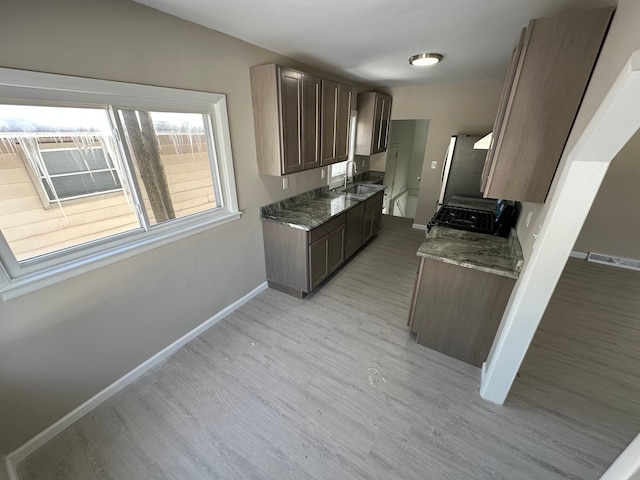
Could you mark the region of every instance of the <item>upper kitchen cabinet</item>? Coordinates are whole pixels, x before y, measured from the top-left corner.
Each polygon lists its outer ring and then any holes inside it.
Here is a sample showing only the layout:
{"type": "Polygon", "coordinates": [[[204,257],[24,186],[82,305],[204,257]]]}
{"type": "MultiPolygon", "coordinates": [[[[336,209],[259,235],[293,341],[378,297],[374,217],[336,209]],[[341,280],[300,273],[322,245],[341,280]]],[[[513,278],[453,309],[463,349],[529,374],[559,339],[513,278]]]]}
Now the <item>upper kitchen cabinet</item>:
{"type": "Polygon", "coordinates": [[[592,72],[611,19],[613,8],[603,8],[532,20],[523,33],[513,54],[494,127],[494,135],[487,157],[483,178],[484,197],[543,203],[547,194],[592,72]]]}
{"type": "Polygon", "coordinates": [[[377,92],[368,92],[358,94],[357,108],[358,114],[355,154],[360,155],[370,155],[386,151],[388,144],[388,137],[390,124],[391,108],[392,98],[388,95],[377,92]]]}
{"type": "Polygon", "coordinates": [[[322,81],[322,115],[321,146],[320,165],[323,166],[342,161],[347,160],[348,156],[350,120],[352,96],[352,86],[324,79],[322,81]]]}
{"type": "Polygon", "coordinates": [[[320,127],[321,78],[273,64],[250,67],[250,71],[258,164],[259,173],[278,176],[320,166],[320,127]]]}

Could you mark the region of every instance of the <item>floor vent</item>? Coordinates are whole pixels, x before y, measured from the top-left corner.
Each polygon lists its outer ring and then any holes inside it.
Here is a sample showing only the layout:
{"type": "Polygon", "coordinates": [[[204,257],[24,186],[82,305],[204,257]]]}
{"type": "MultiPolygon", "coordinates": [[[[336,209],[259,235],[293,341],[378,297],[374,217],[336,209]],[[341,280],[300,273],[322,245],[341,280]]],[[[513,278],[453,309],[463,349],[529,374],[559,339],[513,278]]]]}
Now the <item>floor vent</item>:
{"type": "Polygon", "coordinates": [[[587,260],[591,262],[598,263],[630,269],[640,271],[640,260],[631,259],[595,253],[589,253],[587,260]]]}

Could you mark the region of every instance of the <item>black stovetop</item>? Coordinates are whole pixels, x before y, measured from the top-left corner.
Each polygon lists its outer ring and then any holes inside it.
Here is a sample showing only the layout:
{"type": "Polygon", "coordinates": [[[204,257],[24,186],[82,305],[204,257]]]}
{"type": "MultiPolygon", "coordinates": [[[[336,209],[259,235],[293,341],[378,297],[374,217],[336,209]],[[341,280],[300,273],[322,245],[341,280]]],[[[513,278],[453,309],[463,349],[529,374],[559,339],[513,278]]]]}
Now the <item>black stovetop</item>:
{"type": "Polygon", "coordinates": [[[445,205],[439,209],[427,225],[428,229],[434,226],[441,226],[456,229],[497,236],[508,237],[510,229],[513,224],[513,215],[514,211],[510,209],[502,211],[498,219],[493,212],[445,205]]]}

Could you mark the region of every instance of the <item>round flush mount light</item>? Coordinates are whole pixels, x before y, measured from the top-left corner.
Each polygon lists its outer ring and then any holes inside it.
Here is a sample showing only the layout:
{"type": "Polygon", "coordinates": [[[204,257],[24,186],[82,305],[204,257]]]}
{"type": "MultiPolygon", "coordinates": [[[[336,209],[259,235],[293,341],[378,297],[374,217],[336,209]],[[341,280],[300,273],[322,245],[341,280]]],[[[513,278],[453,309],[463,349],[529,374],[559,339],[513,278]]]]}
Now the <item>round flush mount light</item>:
{"type": "Polygon", "coordinates": [[[414,66],[429,66],[434,65],[438,63],[443,59],[443,55],[436,53],[422,53],[420,54],[414,55],[409,58],[409,63],[414,66]]]}

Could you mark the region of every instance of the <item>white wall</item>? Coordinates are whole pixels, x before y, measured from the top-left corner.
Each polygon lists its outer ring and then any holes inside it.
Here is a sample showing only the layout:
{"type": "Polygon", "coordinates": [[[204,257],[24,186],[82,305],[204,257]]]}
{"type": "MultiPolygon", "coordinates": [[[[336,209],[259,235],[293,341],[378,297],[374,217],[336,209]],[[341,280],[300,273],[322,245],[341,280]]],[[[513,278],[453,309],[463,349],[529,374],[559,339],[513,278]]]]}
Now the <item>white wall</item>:
{"type": "Polygon", "coordinates": [[[573,249],[582,252],[598,252],[622,257],[640,259],[640,132],[637,132],[613,160],[606,175],[575,245],[573,249]]]}
{"type": "Polygon", "coordinates": [[[492,130],[504,78],[493,80],[393,88],[388,91],[393,97],[392,120],[411,119],[430,119],[425,155],[421,173],[420,188],[415,223],[425,225],[435,212],[442,170],[442,165],[451,136],[455,134],[485,134],[492,130]],[[437,168],[432,170],[430,166],[432,161],[437,161],[437,168]]]}
{"type": "Polygon", "coordinates": [[[412,155],[408,175],[408,184],[411,194],[417,194],[420,187],[420,182],[418,179],[422,173],[422,169],[426,148],[426,144],[429,126],[429,120],[420,119],[415,121],[414,141],[412,149],[412,155]]]}
{"type": "Polygon", "coordinates": [[[14,68],[222,93],[227,94],[230,128],[240,207],[244,214],[240,220],[0,304],[0,452],[6,454],[166,346],[265,281],[264,255],[258,210],[261,205],[322,185],[319,169],[290,176],[290,189],[283,192],[281,178],[260,176],[257,172],[249,75],[250,65],[274,62],[305,68],[279,55],[126,0],[28,0],[3,0],[0,17],[0,66],[14,68]]]}

